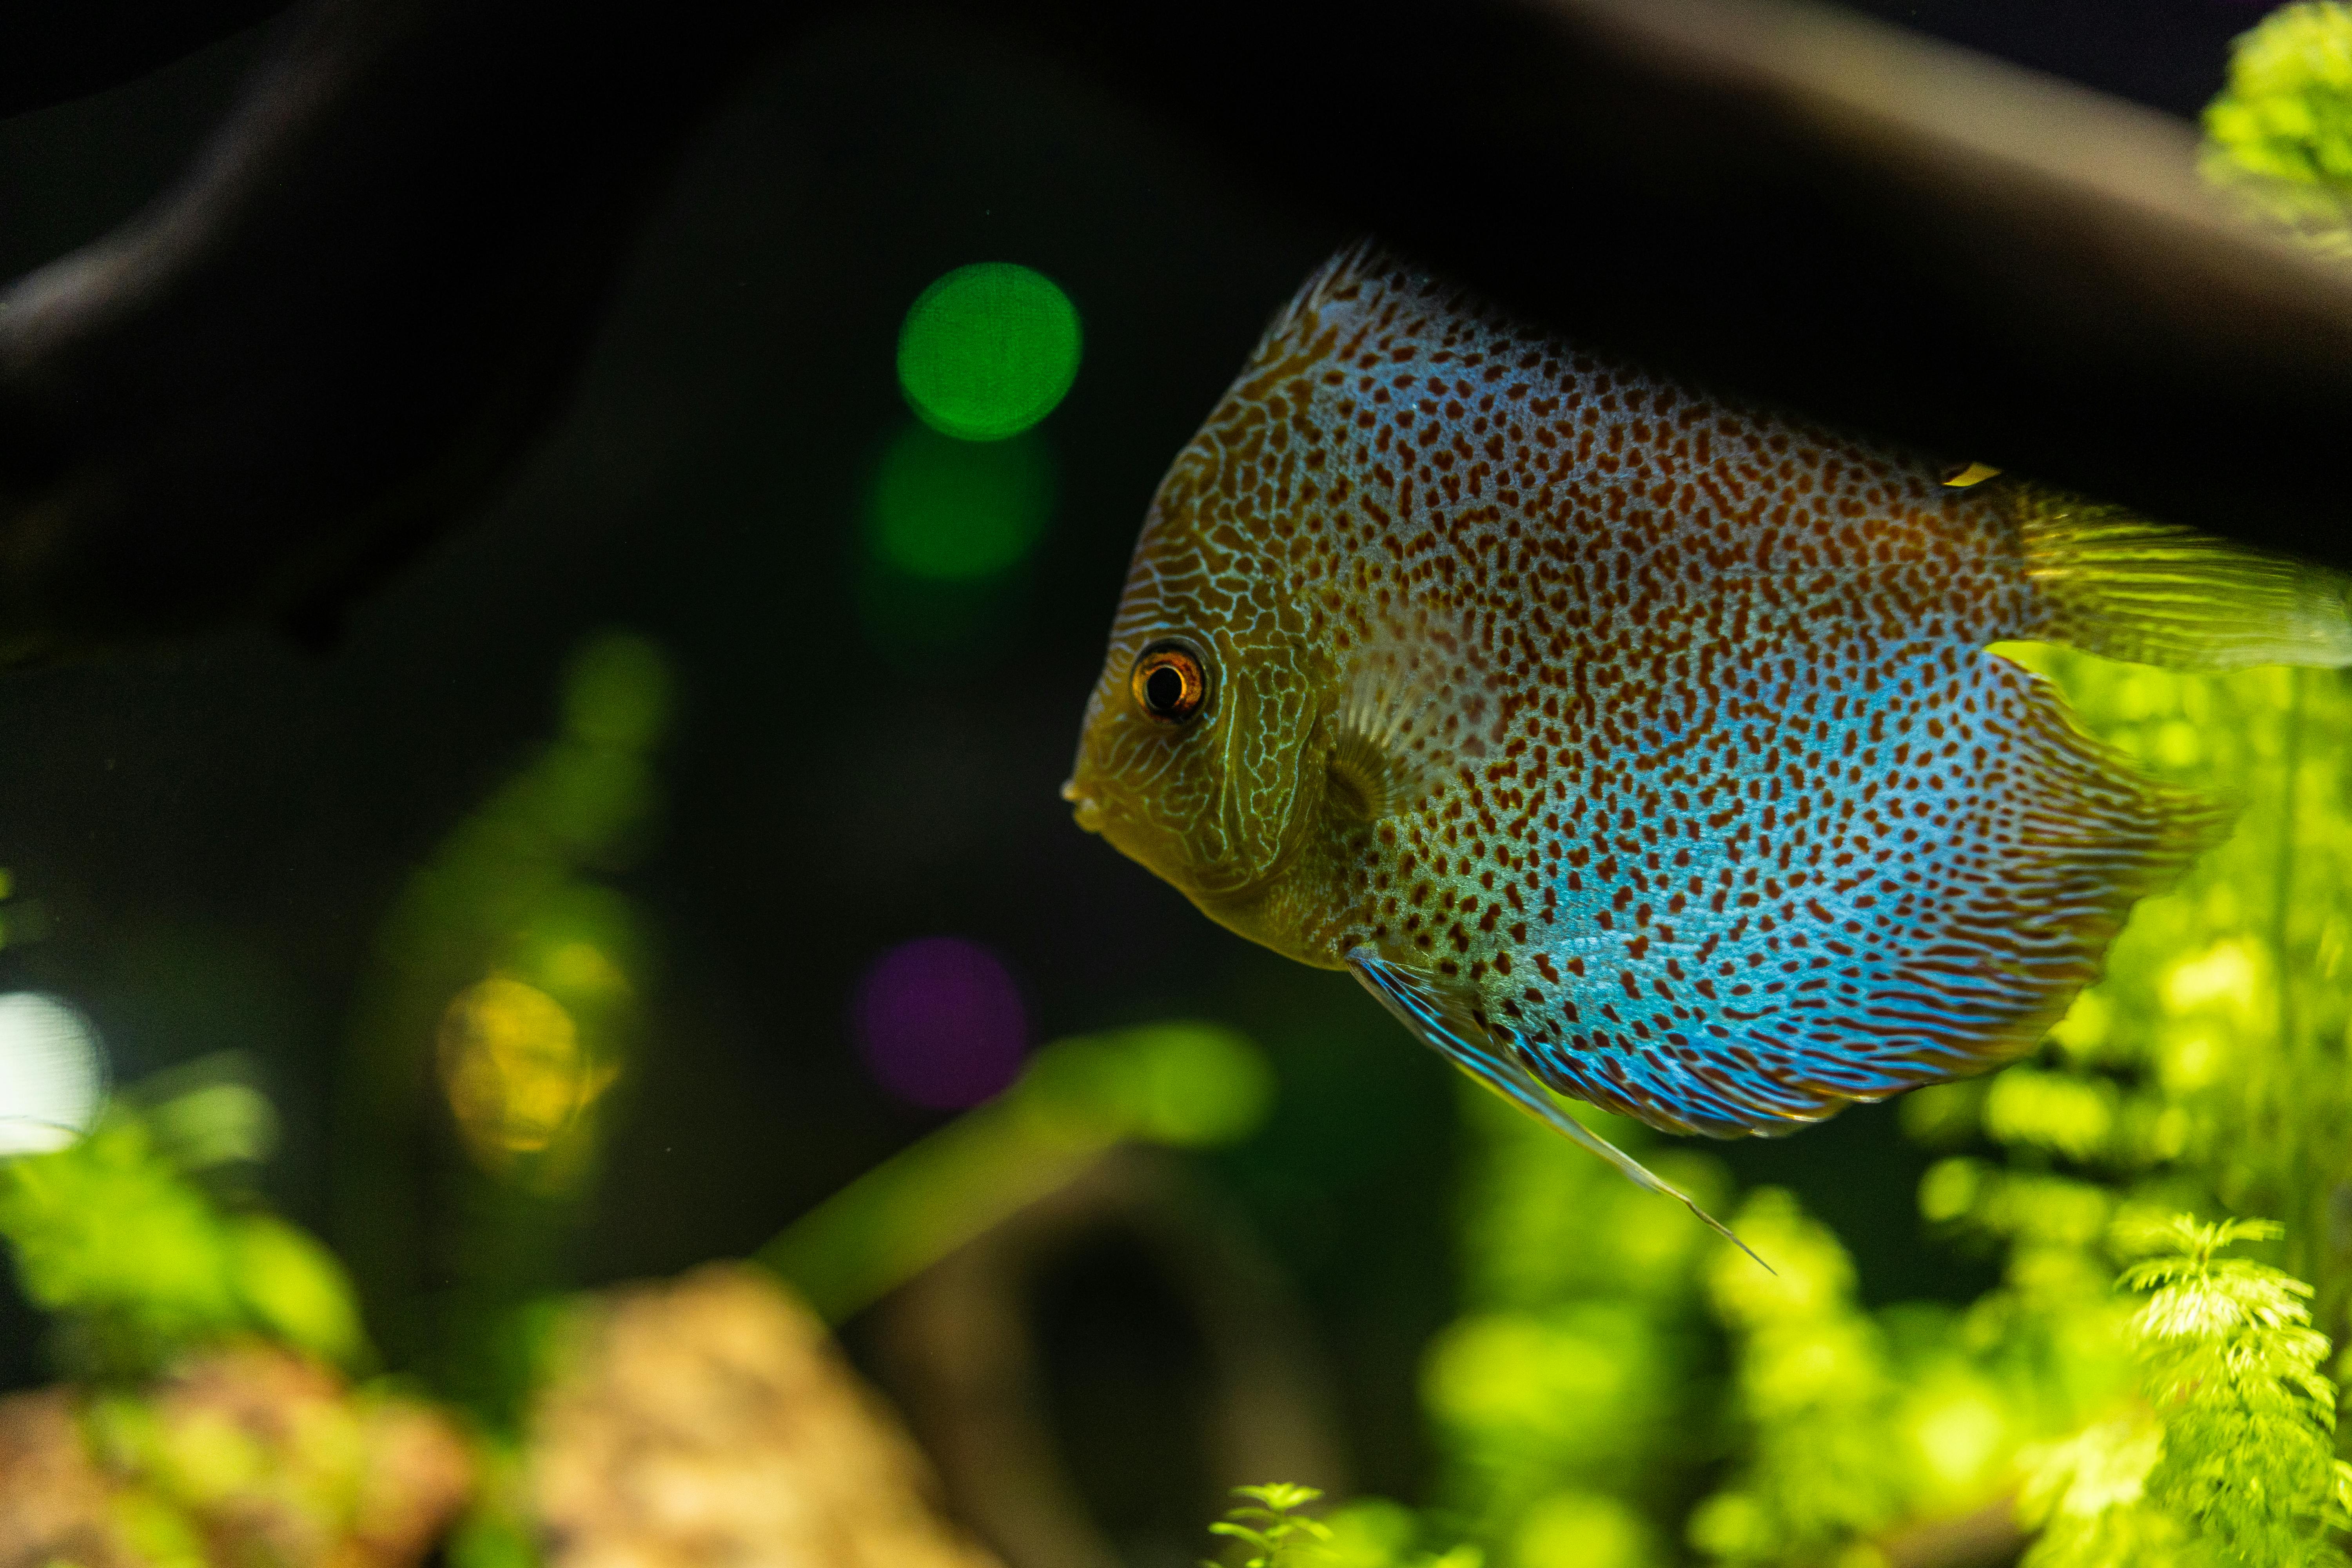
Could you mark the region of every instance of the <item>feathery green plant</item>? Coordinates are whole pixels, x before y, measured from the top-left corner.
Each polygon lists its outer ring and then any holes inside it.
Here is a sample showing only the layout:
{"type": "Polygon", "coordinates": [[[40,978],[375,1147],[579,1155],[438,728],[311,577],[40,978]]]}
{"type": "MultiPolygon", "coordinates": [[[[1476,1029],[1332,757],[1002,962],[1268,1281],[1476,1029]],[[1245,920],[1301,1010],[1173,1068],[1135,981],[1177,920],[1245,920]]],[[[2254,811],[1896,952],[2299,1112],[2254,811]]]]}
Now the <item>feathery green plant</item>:
{"type": "Polygon", "coordinates": [[[2204,111],[2206,132],[2234,163],[2247,169],[2307,184],[2352,180],[2352,7],[2334,0],[2309,0],[2280,7],[2232,44],[2226,89],[2204,111]]]}
{"type": "Polygon", "coordinates": [[[2145,1239],[2155,1251],[2125,1270],[2123,1286],[2152,1293],[2133,1320],[2132,1331],[2147,1392],[2165,1426],[2165,1453],[2148,1477],[2148,1497],[2184,1519],[2233,1556],[2265,1564],[2340,1559],[2314,1540],[2318,1528],[2352,1525],[2344,1503],[2352,1494],[2352,1468],[2335,1457],[2336,1385],[2320,1368],[2330,1342],[2309,1326],[2309,1285],[2260,1262],[2215,1256],[2236,1240],[2280,1237],[2283,1227],[2270,1221],[2237,1220],[2201,1226],[2186,1215],[2174,1217],[2145,1239]]]}
{"type": "MultiPolygon", "coordinates": [[[[1643,1568],[1663,1561],[1661,1541],[1714,1456],[1693,1397],[1701,1392],[1706,1322],[1700,1273],[1712,1234],[1684,1212],[1670,1212],[1540,1125],[1465,1082],[1461,1105],[1473,1141],[1461,1203],[1462,1314],[1427,1347],[1423,1368],[1423,1400],[1445,1455],[1438,1504],[1443,1518],[1506,1561],[1528,1568],[1643,1568]]],[[[1577,1105],[1571,1110],[1717,1210],[1727,1186],[1720,1163],[1696,1150],[1671,1147],[1638,1124],[1577,1105]]]]}
{"type": "Polygon", "coordinates": [[[1708,1272],[1709,1294],[1731,1335],[1735,1366],[1732,1400],[1749,1456],[1730,1487],[1707,1500],[1690,1520],[1692,1543],[1718,1562],[1762,1563],[1812,1560],[1840,1542],[1866,1534],[1895,1518],[1903,1503],[1908,1456],[1886,1440],[1895,1388],[1884,1336],[1853,1300],[1853,1269],[1846,1252],[1828,1228],[1804,1216],[1788,1194],[1767,1188],[1749,1198],[1736,1219],[1742,1238],[1775,1261],[1776,1273],[1738,1268],[1739,1253],[1725,1247],[1708,1272]]]}
{"type": "Polygon", "coordinates": [[[2207,1225],[2179,1215],[2121,1238],[2145,1256],[2123,1271],[2122,1286],[2147,1293],[2128,1329],[2147,1406],[2046,1450],[2026,1492],[2028,1512],[2045,1527],[2026,1568],[2108,1568],[2108,1564],[2229,1564],[2235,1568],[2314,1568],[2346,1561],[2327,1532],[2352,1525],[2352,1470],[2335,1453],[2336,1385],[2320,1368],[2329,1342],[2309,1326],[2309,1286],[2264,1263],[2218,1255],[2240,1240],[2276,1239],[2282,1227],[2268,1221],[2233,1220],[2207,1225]]]}
{"type": "MultiPolygon", "coordinates": [[[[1319,1489],[1290,1483],[1266,1483],[1233,1489],[1244,1501],[1228,1511],[1226,1518],[1209,1526],[1211,1532],[1238,1541],[1250,1554],[1237,1568],[1482,1568],[1485,1555],[1475,1546],[1461,1543],[1439,1554],[1412,1549],[1421,1526],[1412,1510],[1382,1499],[1359,1499],[1319,1521],[1298,1511],[1323,1497],[1319,1489]]],[[[1609,1568],[1607,1556],[1584,1558],[1597,1568],[1609,1568]]],[[[1222,1568],[1204,1561],[1201,1568],[1222,1568]]]]}
{"type": "Polygon", "coordinates": [[[1319,1489],[1292,1483],[1277,1482],[1235,1487],[1233,1494],[1244,1500],[1229,1510],[1225,1518],[1208,1526],[1211,1532],[1241,1542],[1249,1552],[1240,1568],[1310,1568],[1319,1558],[1328,1559],[1318,1550],[1331,1541],[1331,1530],[1322,1522],[1297,1510],[1323,1496],[1319,1489]]]}

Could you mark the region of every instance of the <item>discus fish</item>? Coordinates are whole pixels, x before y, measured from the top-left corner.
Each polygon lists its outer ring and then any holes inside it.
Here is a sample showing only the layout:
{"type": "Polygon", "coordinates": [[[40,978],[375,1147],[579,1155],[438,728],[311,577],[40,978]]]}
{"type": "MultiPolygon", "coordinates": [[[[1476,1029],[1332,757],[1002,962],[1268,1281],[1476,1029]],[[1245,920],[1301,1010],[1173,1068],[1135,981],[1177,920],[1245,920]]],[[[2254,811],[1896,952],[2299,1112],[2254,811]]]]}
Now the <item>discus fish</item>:
{"type": "Polygon", "coordinates": [[[1307,964],[1349,970],[1426,1045],[1656,1191],[1677,1194],[1563,1112],[1548,1089],[1676,1133],[1778,1133],[1908,1088],[1986,1069],[2031,1047],[2087,982],[2128,910],[2227,829],[2221,805],[2149,778],[2070,725],[2054,689],[1988,647],[2029,638],[2185,669],[2352,663],[2343,578],[1969,465],[1948,464],[1656,374],[1529,325],[1367,243],[1329,261],[1268,329],[1247,367],[1166,476],[1145,521],[1066,794],[1080,824],[1176,886],[1215,921],[1307,964]]]}

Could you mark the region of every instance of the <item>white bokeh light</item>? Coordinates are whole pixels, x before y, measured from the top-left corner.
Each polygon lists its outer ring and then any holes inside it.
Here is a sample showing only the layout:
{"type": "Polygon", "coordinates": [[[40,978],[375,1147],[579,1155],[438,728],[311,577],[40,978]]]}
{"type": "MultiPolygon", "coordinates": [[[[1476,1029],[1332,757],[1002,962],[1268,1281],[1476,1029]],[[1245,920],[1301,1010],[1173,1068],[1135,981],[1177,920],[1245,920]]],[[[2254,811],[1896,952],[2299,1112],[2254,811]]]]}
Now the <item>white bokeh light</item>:
{"type": "Polygon", "coordinates": [[[106,1071],[95,1029],[80,1012],[56,997],[36,992],[0,994],[0,1156],[47,1152],[61,1148],[80,1137],[95,1122],[105,1099],[106,1071]]]}

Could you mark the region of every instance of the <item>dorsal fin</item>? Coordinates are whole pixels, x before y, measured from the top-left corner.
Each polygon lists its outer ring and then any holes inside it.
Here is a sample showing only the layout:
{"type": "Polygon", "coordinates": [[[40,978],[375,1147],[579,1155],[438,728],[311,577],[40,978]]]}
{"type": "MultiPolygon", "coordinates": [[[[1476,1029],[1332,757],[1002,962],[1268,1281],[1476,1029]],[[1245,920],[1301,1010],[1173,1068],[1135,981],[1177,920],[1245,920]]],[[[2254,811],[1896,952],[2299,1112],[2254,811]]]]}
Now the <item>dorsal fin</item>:
{"type": "Polygon", "coordinates": [[[2060,493],[2028,491],[2020,521],[2028,576],[2051,615],[2045,636],[2102,656],[2188,671],[2226,671],[2266,663],[2335,668],[2352,664],[2352,610],[2347,607],[2346,577],[2326,568],[2189,530],[2150,521],[2115,507],[2060,493]]]}

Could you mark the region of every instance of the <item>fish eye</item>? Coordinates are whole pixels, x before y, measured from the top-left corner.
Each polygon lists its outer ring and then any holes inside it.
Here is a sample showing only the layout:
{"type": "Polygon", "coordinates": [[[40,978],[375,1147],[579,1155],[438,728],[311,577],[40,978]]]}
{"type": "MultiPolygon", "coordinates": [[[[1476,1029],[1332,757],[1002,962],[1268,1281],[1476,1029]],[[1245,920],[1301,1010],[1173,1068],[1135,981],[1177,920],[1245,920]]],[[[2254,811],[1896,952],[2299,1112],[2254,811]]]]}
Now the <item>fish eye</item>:
{"type": "Polygon", "coordinates": [[[1179,639],[1169,639],[1151,644],[1139,656],[1130,676],[1130,690],[1137,704],[1151,718],[1171,724],[1186,723],[1200,712],[1208,696],[1208,674],[1202,656],[1191,643],[1179,639]]]}

